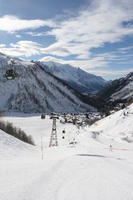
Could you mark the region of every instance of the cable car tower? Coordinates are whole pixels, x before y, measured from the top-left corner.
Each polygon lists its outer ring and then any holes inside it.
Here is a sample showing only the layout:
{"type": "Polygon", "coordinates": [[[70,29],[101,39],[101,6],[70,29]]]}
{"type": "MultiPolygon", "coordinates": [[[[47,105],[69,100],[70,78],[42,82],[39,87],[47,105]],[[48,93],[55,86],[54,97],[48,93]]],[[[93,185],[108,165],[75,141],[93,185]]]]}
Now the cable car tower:
{"type": "Polygon", "coordinates": [[[49,147],[56,146],[58,146],[57,132],[56,127],[56,120],[60,118],[54,113],[53,112],[50,118],[51,119],[53,119],[52,129],[50,139],[49,147]]]}

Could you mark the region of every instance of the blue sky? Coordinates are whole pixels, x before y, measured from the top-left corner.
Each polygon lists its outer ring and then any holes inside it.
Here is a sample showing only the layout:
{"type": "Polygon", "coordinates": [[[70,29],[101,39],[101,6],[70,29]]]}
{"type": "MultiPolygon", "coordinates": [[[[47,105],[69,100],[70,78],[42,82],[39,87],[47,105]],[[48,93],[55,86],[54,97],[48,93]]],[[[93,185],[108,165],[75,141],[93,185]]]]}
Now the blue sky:
{"type": "Polygon", "coordinates": [[[63,63],[67,63],[77,67],[80,67],[88,72],[100,75],[107,79],[114,79],[122,76],[133,70],[133,0],[66,0],[21,0],[23,1],[15,0],[0,0],[0,52],[13,56],[29,60],[53,61],[63,63]]]}

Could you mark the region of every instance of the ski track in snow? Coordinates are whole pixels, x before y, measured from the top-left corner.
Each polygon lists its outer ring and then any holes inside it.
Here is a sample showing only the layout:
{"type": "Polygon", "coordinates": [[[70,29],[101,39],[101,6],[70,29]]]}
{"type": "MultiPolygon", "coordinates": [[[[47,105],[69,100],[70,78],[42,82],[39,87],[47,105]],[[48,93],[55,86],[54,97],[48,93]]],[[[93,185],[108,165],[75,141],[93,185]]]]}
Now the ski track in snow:
{"type": "MultiPolygon", "coordinates": [[[[109,199],[132,200],[133,198],[132,188],[133,182],[133,168],[132,169],[133,162],[127,165],[127,161],[119,159],[109,155],[105,157],[99,154],[78,154],[80,153],[61,159],[54,160],[49,161],[44,159],[45,160],[41,162],[21,163],[14,163],[9,170],[10,164],[5,171],[7,174],[7,180],[1,182],[5,185],[5,190],[2,195],[0,191],[0,200],[16,200],[18,199],[23,200],[41,200],[45,199],[50,200],[70,200],[75,199],[79,200],[84,199],[84,200],[91,199],[100,199],[98,200],[109,199]]],[[[106,152],[107,154],[111,154],[110,152],[106,152]]]]}

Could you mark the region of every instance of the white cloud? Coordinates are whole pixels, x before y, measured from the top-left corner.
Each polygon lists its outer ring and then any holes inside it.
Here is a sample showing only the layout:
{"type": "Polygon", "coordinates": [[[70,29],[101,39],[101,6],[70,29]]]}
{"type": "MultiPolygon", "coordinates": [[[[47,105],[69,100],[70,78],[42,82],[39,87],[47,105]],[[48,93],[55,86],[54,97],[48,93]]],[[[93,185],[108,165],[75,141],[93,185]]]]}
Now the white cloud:
{"type": "Polygon", "coordinates": [[[5,46],[1,46],[0,44],[0,52],[7,54],[11,56],[13,56],[17,57],[22,56],[29,57],[33,55],[39,55],[41,52],[41,47],[38,43],[30,41],[20,41],[15,44],[11,43],[8,47],[4,45],[5,46]]]}
{"type": "Polygon", "coordinates": [[[46,33],[44,32],[34,32],[30,31],[25,33],[26,34],[34,37],[38,37],[46,35],[46,33]]]}
{"type": "Polygon", "coordinates": [[[93,1],[93,5],[79,12],[77,16],[58,23],[57,27],[54,28],[46,34],[55,36],[58,45],[62,46],[62,43],[65,48],[69,50],[70,54],[73,54],[82,57],[86,58],[90,56],[90,52],[92,48],[102,47],[106,43],[112,43],[120,41],[125,36],[133,34],[133,25],[124,26],[123,23],[133,19],[133,13],[132,15],[133,5],[132,0],[129,0],[125,2],[120,0],[116,1],[112,0],[101,0],[99,1],[93,1]]]}
{"type": "Polygon", "coordinates": [[[0,44],[0,48],[3,48],[7,46],[4,44],[0,44]]]}
{"type": "Polygon", "coordinates": [[[18,17],[10,15],[6,15],[0,18],[0,29],[1,31],[5,31],[11,33],[12,33],[23,30],[28,29],[36,29],[40,27],[47,26],[51,27],[52,26],[53,28],[54,24],[51,20],[44,20],[36,19],[34,20],[20,19],[18,17]]]}
{"type": "Polygon", "coordinates": [[[62,55],[64,56],[69,55],[69,51],[62,46],[62,48],[59,44],[58,46],[58,43],[54,44],[49,47],[46,47],[46,48],[39,44],[40,43],[24,40],[26,41],[21,40],[23,41],[20,41],[14,44],[15,43],[11,43],[8,47],[4,45],[5,46],[0,46],[0,51],[3,53],[13,56],[22,56],[29,57],[33,55],[45,54],[47,55],[49,54],[54,55],[59,54],[57,55],[62,55]]]}
{"type": "Polygon", "coordinates": [[[133,50],[133,45],[131,45],[131,46],[119,48],[118,51],[123,54],[125,54],[129,53],[130,50],[133,50]]]}
{"type": "Polygon", "coordinates": [[[21,38],[21,35],[19,34],[14,35],[17,37],[15,38],[21,38]]]}

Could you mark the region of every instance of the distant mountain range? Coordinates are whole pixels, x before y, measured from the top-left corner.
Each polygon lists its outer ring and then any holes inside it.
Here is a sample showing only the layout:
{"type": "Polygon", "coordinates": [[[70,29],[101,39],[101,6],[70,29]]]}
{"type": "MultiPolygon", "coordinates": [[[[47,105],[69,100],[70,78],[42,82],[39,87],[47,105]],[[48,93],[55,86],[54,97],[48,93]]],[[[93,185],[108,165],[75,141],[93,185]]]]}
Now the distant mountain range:
{"type": "Polygon", "coordinates": [[[90,74],[78,68],[75,68],[69,65],[64,65],[57,63],[50,62],[44,63],[33,61],[29,62],[20,60],[21,59],[12,58],[4,54],[0,54],[0,110],[18,112],[25,112],[29,113],[42,112],[48,113],[53,112],[71,113],[72,112],[86,112],[100,110],[104,107],[105,109],[108,107],[114,107],[120,103],[126,103],[133,100],[133,72],[129,74],[125,77],[107,83],[103,78],[90,74]],[[12,73],[13,78],[9,77],[12,73]]]}
{"type": "Polygon", "coordinates": [[[84,102],[83,96],[71,87],[65,82],[64,82],[50,73],[40,64],[36,62],[28,62],[17,59],[12,58],[3,54],[0,54],[0,110],[18,112],[26,112],[28,113],[43,112],[47,113],[52,112],[80,112],[93,111],[96,109],[91,105],[90,105],[88,101],[84,102]],[[12,64],[9,63],[13,60],[12,64]]]}
{"type": "Polygon", "coordinates": [[[79,68],[77,68],[67,64],[62,64],[54,62],[43,62],[43,67],[44,67],[46,71],[50,72],[50,73],[64,81],[73,88],[79,92],[83,94],[87,94],[92,95],[90,94],[95,94],[99,91],[104,88],[107,83],[102,77],[91,74],[86,72],[79,68]]]}
{"type": "Polygon", "coordinates": [[[89,96],[90,98],[91,96],[91,101],[95,107],[99,108],[100,109],[104,107],[108,107],[112,108],[119,105],[120,104],[122,105],[127,103],[133,99],[133,72],[130,73],[126,76],[122,78],[114,80],[115,81],[106,81],[101,77],[90,74],[86,72],[79,68],[72,67],[71,65],[65,65],[57,63],[51,62],[47,62],[43,63],[43,66],[46,70],[47,71],[63,80],[69,85],[73,88],[75,89],[82,94],[86,94],[86,101],[90,100],[89,96]]]}

